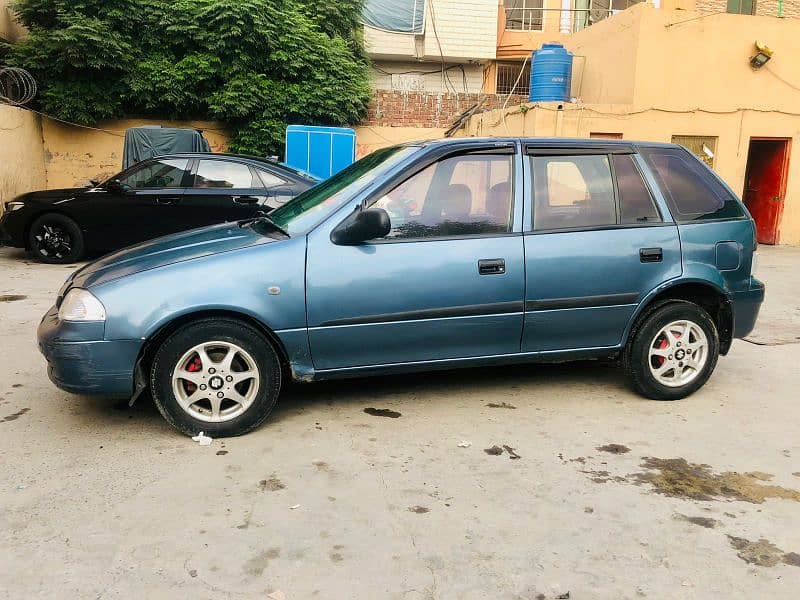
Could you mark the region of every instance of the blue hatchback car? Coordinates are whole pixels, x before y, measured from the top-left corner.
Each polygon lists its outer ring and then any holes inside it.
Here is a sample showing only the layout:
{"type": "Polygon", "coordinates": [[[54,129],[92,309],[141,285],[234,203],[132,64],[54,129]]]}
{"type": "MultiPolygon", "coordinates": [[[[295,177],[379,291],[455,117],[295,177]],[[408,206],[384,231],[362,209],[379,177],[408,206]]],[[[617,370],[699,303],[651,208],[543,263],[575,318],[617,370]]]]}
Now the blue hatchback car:
{"type": "Polygon", "coordinates": [[[686,397],[704,384],[733,341],[752,331],[765,290],[754,276],[755,224],[733,192],[695,156],[676,145],[592,140],[467,138],[401,145],[377,151],[264,217],[189,231],[134,246],[92,262],[70,276],[39,326],[38,339],[54,384],[69,392],[133,398],[148,388],[163,416],[181,432],[228,436],[242,434],[260,425],[274,407],[284,380],[302,381],[482,365],[618,357],[640,394],[663,401],[686,397]]]}

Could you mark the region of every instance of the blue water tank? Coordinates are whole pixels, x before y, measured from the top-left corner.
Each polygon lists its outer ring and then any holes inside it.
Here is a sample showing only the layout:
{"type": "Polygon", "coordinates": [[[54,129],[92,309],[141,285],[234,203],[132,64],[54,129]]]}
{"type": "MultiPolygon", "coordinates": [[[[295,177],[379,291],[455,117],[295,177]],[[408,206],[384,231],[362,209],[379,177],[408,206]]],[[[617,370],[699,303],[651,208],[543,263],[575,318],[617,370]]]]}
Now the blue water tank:
{"type": "Polygon", "coordinates": [[[543,44],[541,48],[533,52],[529,98],[530,102],[553,101],[568,101],[570,97],[573,55],[560,44],[543,44]]]}
{"type": "Polygon", "coordinates": [[[324,180],[353,163],[355,159],[356,149],[356,135],[354,129],[346,128],[298,125],[288,125],[286,132],[286,164],[292,167],[312,174],[319,178],[324,180]]]}

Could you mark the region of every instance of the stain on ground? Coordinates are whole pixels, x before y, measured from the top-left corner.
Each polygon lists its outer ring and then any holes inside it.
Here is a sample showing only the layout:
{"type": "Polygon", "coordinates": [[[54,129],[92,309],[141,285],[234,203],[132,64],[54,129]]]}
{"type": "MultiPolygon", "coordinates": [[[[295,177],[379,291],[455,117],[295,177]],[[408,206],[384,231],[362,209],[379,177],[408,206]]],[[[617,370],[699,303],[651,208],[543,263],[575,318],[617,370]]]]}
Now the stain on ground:
{"type": "Polygon", "coordinates": [[[228,454],[228,451],[226,450],[220,450],[216,452],[217,457],[218,456],[223,456],[228,454]]]}
{"type": "Polygon", "coordinates": [[[503,449],[509,454],[509,458],[513,460],[520,459],[521,457],[520,455],[516,453],[515,449],[514,449],[507,445],[503,445],[503,449]]]}
{"type": "Polygon", "coordinates": [[[489,455],[496,456],[501,455],[503,452],[503,448],[495,445],[489,448],[484,449],[484,452],[489,455]]]}
{"type": "Polygon", "coordinates": [[[624,454],[630,452],[630,448],[626,446],[620,444],[616,444],[612,443],[595,448],[599,451],[614,454],[624,454]]]}
{"type": "Polygon", "coordinates": [[[509,458],[513,460],[519,459],[522,457],[515,450],[515,449],[507,445],[500,446],[496,445],[484,449],[484,452],[489,455],[496,456],[502,455],[504,452],[508,452],[509,458]]]}
{"type": "Polygon", "coordinates": [[[716,527],[721,523],[713,518],[705,517],[693,516],[689,516],[678,513],[677,512],[674,516],[675,519],[685,521],[692,524],[711,529],[716,527]]]}
{"type": "Polygon", "coordinates": [[[494,408],[512,409],[516,409],[517,407],[513,405],[506,403],[507,402],[503,402],[501,403],[490,403],[486,405],[487,407],[494,408]]]}
{"type": "Polygon", "coordinates": [[[769,474],[758,472],[743,473],[733,472],[714,473],[708,464],[689,463],[684,458],[663,459],[652,457],[645,457],[641,465],[647,471],[629,476],[636,484],[650,484],[655,492],[666,496],[705,501],[728,499],[760,504],[767,498],[781,498],[800,502],[800,491],[794,490],[775,485],[766,485],[762,483],[772,478],[769,474]]]}
{"type": "Polygon", "coordinates": [[[0,295],[0,302],[11,302],[23,300],[29,297],[25,295],[11,294],[6,294],[4,295],[0,295]]]}
{"type": "Polygon", "coordinates": [[[262,480],[259,482],[259,486],[262,491],[277,491],[283,489],[285,489],[285,485],[274,475],[267,479],[262,480]]]}
{"type": "Polygon", "coordinates": [[[378,416],[382,417],[395,418],[402,416],[400,412],[393,411],[389,409],[379,409],[372,407],[363,409],[365,413],[374,416],[378,416]]]}
{"type": "Polygon", "coordinates": [[[581,470],[580,472],[591,476],[591,480],[596,483],[605,483],[609,481],[613,481],[618,483],[622,483],[627,481],[624,477],[618,476],[611,476],[609,472],[605,470],[581,470]]]}
{"type": "Polygon", "coordinates": [[[588,514],[592,514],[594,511],[595,510],[591,507],[588,506],[584,507],[584,512],[588,514]]]}
{"type": "Polygon", "coordinates": [[[318,471],[329,471],[329,466],[326,462],[322,461],[314,461],[312,464],[315,466],[318,471]]]}
{"type": "Polygon", "coordinates": [[[785,552],[767,540],[762,538],[757,541],[751,541],[743,538],[727,535],[732,547],[737,550],[737,556],[744,561],[750,564],[754,564],[758,566],[771,567],[781,564],[786,564],[792,566],[800,567],[800,554],[792,552],[788,553],[785,552]]]}
{"type": "Polygon", "coordinates": [[[267,550],[263,551],[249,559],[244,565],[244,570],[246,574],[256,577],[261,576],[269,564],[270,561],[280,556],[280,549],[275,547],[267,550]]]}
{"type": "Polygon", "coordinates": [[[430,509],[426,507],[417,505],[418,506],[409,507],[407,511],[412,512],[418,514],[423,514],[428,513],[430,509]]]}
{"type": "Polygon", "coordinates": [[[17,419],[21,416],[27,413],[30,409],[26,407],[1,419],[0,418],[0,422],[8,422],[13,421],[17,419]]]}
{"type": "Polygon", "coordinates": [[[333,552],[329,554],[329,557],[332,562],[341,562],[344,560],[342,554],[337,552],[333,552]]]}

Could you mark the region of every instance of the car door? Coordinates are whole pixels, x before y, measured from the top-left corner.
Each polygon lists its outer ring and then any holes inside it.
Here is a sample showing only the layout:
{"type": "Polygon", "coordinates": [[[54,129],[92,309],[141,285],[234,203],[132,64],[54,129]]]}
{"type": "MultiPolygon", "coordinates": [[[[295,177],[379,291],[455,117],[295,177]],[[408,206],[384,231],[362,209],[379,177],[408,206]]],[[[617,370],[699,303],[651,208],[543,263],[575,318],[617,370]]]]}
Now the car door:
{"type": "Polygon", "coordinates": [[[257,215],[259,208],[267,199],[267,193],[257,174],[247,163],[209,156],[197,159],[193,171],[192,185],[188,187],[182,201],[180,216],[182,228],[187,229],[206,226],[226,221],[233,221],[250,218],[257,215]]]}
{"type": "Polygon", "coordinates": [[[526,176],[531,180],[532,224],[524,236],[526,267],[526,297],[522,352],[539,352],[608,348],[620,344],[624,330],[643,296],[660,284],[681,274],[681,254],[677,226],[667,215],[662,201],[657,202],[642,174],[640,159],[629,146],[593,147],[582,151],[566,149],[544,149],[533,146],[527,149],[526,176]]]}
{"type": "Polygon", "coordinates": [[[524,286],[520,160],[513,142],[427,159],[383,187],[364,204],[385,209],[391,218],[391,232],[384,238],[353,246],[333,245],[328,229],[319,228],[309,235],[306,278],[309,337],[315,369],[323,370],[506,354],[519,352],[524,286]]]}
{"type": "Polygon", "coordinates": [[[87,210],[92,211],[91,219],[87,219],[87,236],[98,249],[115,249],[163,235],[172,232],[173,208],[180,203],[188,177],[189,158],[163,158],[146,161],[120,174],[91,195],[91,202],[87,204],[87,210]]]}

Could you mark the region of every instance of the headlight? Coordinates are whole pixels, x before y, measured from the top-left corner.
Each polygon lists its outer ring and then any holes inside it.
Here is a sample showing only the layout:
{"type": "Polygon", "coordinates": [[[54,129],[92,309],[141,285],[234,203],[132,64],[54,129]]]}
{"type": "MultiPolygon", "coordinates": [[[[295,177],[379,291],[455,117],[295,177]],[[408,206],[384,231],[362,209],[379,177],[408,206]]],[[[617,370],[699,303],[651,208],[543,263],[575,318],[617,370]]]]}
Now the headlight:
{"type": "Polygon", "coordinates": [[[105,309],[99,300],[87,290],[78,288],[73,288],[66,295],[62,301],[58,313],[58,319],[65,321],[105,321],[106,317],[105,309]]]}
{"type": "Polygon", "coordinates": [[[19,209],[23,208],[25,205],[25,203],[21,201],[10,201],[5,204],[5,208],[7,212],[12,212],[19,209]]]}

